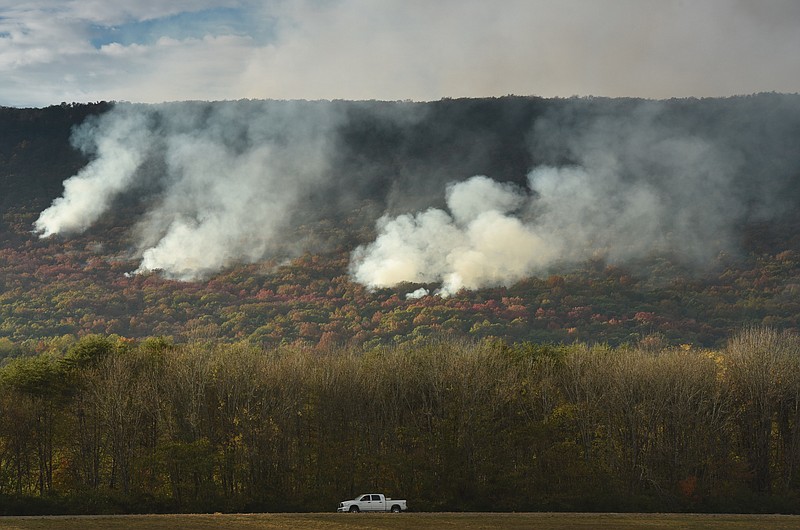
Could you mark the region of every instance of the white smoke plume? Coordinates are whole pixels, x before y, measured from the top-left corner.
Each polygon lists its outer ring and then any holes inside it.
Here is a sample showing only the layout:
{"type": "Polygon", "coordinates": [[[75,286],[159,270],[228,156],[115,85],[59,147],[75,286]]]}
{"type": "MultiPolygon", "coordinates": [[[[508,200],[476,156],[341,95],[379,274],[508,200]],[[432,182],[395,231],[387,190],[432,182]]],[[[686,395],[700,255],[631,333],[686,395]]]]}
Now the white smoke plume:
{"type": "Polygon", "coordinates": [[[116,195],[129,187],[134,176],[151,146],[151,139],[147,122],[148,116],[131,108],[124,108],[114,115],[106,115],[97,120],[90,120],[78,129],[72,137],[72,144],[86,154],[96,157],[95,161],[82,169],[78,174],[64,182],[64,194],[53,202],[52,206],[43,212],[34,225],[34,229],[43,237],[64,233],[75,233],[84,231],[105,212],[116,195]]]}
{"type": "Polygon", "coordinates": [[[459,290],[493,286],[508,286],[528,276],[545,273],[557,266],[599,257],[615,264],[667,252],[690,266],[707,264],[719,250],[729,247],[732,224],[742,213],[742,204],[731,188],[739,161],[738,156],[703,139],[653,124],[658,113],[644,104],[637,119],[625,116],[585,123],[578,132],[561,139],[562,131],[549,120],[542,120],[534,126],[535,150],[546,144],[547,151],[575,162],[564,166],[539,165],[528,174],[528,190],[520,190],[479,175],[447,189],[447,211],[439,209],[381,219],[376,240],[353,251],[351,269],[352,278],[370,288],[390,287],[402,282],[441,283],[438,294],[449,297],[459,290]]]}
{"type": "Polygon", "coordinates": [[[393,219],[383,218],[379,225],[379,235],[374,243],[357,248],[353,253],[352,273],[355,280],[371,288],[391,286],[404,281],[424,283],[429,282],[443,282],[439,294],[450,295],[462,288],[474,289],[485,285],[512,282],[520,279],[530,272],[537,262],[548,259],[553,250],[548,248],[542,239],[511,214],[526,200],[524,194],[510,185],[498,183],[484,176],[475,176],[466,181],[449,186],[446,195],[449,213],[439,209],[430,209],[416,215],[404,214],[393,219]]]}
{"type": "Polygon", "coordinates": [[[269,248],[285,243],[278,236],[291,220],[296,203],[319,183],[326,169],[328,143],[337,120],[332,107],[296,102],[240,102],[236,103],[186,103],[155,106],[120,105],[83,130],[77,137],[89,139],[86,151],[95,157],[80,173],[64,182],[64,194],[36,220],[35,227],[42,237],[84,231],[111,207],[113,200],[126,191],[150,184],[160,188],[135,229],[141,262],[136,272],[158,270],[168,277],[184,280],[197,279],[235,262],[251,262],[262,258],[269,248]]]}
{"type": "Polygon", "coordinates": [[[159,271],[167,277],[185,280],[204,278],[230,265],[307,251],[306,241],[293,241],[299,232],[314,238],[327,237],[308,230],[319,218],[348,223],[357,218],[372,224],[379,215],[376,240],[351,252],[350,277],[372,289],[408,282],[428,284],[409,294],[411,299],[435,292],[448,297],[462,289],[512,284],[528,276],[547,274],[590,258],[628,264],[653,255],[666,255],[688,266],[706,266],[723,250],[735,250],[735,227],[743,222],[768,220],[796,210],[800,156],[792,143],[800,125],[800,110],[796,96],[767,95],[727,100],[662,102],[584,98],[551,101],[532,98],[435,102],[320,102],[284,101],[193,102],[152,105],[121,104],[76,129],[72,141],[91,161],[64,184],[64,193],[37,219],[34,228],[42,237],[82,232],[119,205],[134,216],[131,257],[139,260],[136,272],[159,271]]]}
{"type": "Polygon", "coordinates": [[[430,295],[430,291],[424,287],[420,287],[412,292],[406,294],[405,298],[408,300],[416,300],[430,295]]]}

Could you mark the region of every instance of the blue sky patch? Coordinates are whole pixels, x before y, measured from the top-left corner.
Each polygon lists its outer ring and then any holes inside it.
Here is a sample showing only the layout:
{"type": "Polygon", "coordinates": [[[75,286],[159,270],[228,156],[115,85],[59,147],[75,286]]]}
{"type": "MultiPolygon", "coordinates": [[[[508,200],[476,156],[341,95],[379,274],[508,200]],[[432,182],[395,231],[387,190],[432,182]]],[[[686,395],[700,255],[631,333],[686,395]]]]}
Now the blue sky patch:
{"type": "Polygon", "coordinates": [[[95,25],[91,27],[91,44],[96,48],[113,43],[124,45],[140,44],[147,45],[155,43],[159,38],[166,37],[179,40],[224,35],[249,36],[260,44],[268,42],[273,38],[276,21],[272,19],[256,19],[247,10],[232,8],[214,8],[195,12],[183,12],[168,17],[139,21],[113,26],[95,25]]]}

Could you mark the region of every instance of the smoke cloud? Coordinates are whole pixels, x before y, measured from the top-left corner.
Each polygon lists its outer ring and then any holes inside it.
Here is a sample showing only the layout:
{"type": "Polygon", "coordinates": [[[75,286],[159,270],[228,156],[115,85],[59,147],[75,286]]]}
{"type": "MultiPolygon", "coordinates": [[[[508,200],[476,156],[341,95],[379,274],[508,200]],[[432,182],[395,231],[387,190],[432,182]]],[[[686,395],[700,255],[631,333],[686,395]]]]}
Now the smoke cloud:
{"type": "Polygon", "coordinates": [[[328,143],[337,120],[333,107],[295,102],[242,102],[238,103],[188,103],[153,106],[120,105],[97,120],[82,126],[75,135],[77,144],[94,158],[81,172],[64,182],[64,193],[36,220],[35,229],[42,237],[83,231],[105,213],[122,193],[148,186],[159,188],[134,230],[140,264],[136,272],[159,270],[169,278],[188,280],[203,277],[235,262],[260,260],[270,249],[287,244],[279,235],[292,221],[295,205],[321,181],[328,161],[328,143]]]}
{"type": "Polygon", "coordinates": [[[402,282],[441,283],[437,293],[447,297],[462,289],[509,285],[524,278],[591,258],[619,264],[664,253],[691,267],[707,266],[720,250],[733,248],[733,226],[746,213],[743,197],[748,192],[739,180],[742,158],[731,149],[666,124],[659,103],[637,104],[632,115],[601,115],[573,130],[571,113],[542,117],[532,126],[531,149],[539,159],[570,160],[563,166],[540,165],[528,173],[525,191],[479,176],[447,187],[447,208],[380,219],[376,241],[356,249],[352,257],[352,274],[355,280],[371,288],[389,287],[402,282]]]}
{"type": "Polygon", "coordinates": [[[34,226],[35,230],[44,237],[56,234],[82,232],[94,223],[108,208],[114,197],[129,187],[136,171],[143,162],[147,152],[152,146],[147,124],[147,115],[126,108],[113,116],[105,116],[97,120],[90,120],[78,129],[72,137],[73,146],[87,155],[96,157],[95,162],[86,166],[78,174],[64,182],[64,194],[40,215],[34,226]]]}
{"type": "MultiPolygon", "coordinates": [[[[447,212],[439,209],[431,209],[415,215],[405,214],[392,219],[384,217],[379,223],[379,235],[374,243],[354,250],[352,272],[355,280],[372,288],[391,286],[404,281],[421,283],[443,282],[439,294],[450,295],[462,288],[474,289],[489,284],[503,283],[520,279],[530,271],[538,261],[550,254],[543,241],[511,213],[523,203],[525,198],[522,192],[507,184],[498,183],[484,176],[475,176],[463,182],[451,185],[447,191],[447,212]]],[[[415,291],[414,296],[421,295],[421,291],[415,291]]]]}
{"type": "MultiPolygon", "coordinates": [[[[130,233],[137,272],[158,271],[170,278],[189,280],[206,277],[232,264],[288,256],[310,248],[314,222],[325,217],[345,229],[344,218],[357,218],[376,229],[372,242],[351,243],[351,278],[372,289],[408,282],[425,284],[407,295],[412,300],[434,292],[447,297],[463,289],[510,285],[528,276],[549,274],[588,259],[628,265],[653,256],[665,256],[689,267],[708,267],[723,250],[736,253],[741,223],[772,220],[796,212],[800,199],[800,153],[795,147],[800,130],[800,101],[797,96],[765,95],[721,100],[675,100],[659,102],[641,100],[508,98],[428,103],[259,101],[146,105],[123,104],[75,129],[72,143],[89,157],[88,165],[64,183],[64,191],[33,225],[42,237],[80,233],[117,208],[134,216],[130,233]]],[[[342,239],[351,242],[364,228],[363,224],[342,239]]]]}

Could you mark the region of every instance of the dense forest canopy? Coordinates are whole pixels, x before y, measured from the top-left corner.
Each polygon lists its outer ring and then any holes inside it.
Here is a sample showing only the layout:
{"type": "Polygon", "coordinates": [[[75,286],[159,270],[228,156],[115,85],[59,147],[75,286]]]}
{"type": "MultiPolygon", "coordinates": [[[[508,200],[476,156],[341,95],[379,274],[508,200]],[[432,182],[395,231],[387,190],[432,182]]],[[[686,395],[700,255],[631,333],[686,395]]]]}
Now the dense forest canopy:
{"type": "Polygon", "coordinates": [[[137,342],[113,337],[86,336],[63,353],[20,358],[0,370],[0,514],[184,511],[332,511],[340,500],[370,489],[409,499],[411,510],[510,510],[797,512],[800,489],[800,348],[798,336],[760,328],[742,331],[720,350],[667,346],[648,340],[634,347],[511,345],[488,339],[480,342],[438,341],[370,349],[331,349],[324,355],[306,348],[283,347],[267,351],[242,343],[230,345],[199,341],[178,345],[153,338],[137,342]]]}
{"type": "Polygon", "coordinates": [[[800,310],[800,95],[764,94],[724,99],[682,100],[505,98],[419,102],[277,101],[67,104],[41,109],[0,109],[0,513],[238,510],[324,510],[364,488],[410,498],[413,509],[796,511],[800,480],[800,375],[797,333],[800,310]]]}
{"type": "Polygon", "coordinates": [[[653,101],[633,99],[514,97],[430,102],[260,101],[170,103],[161,105],[68,104],[40,109],[0,108],[0,182],[2,186],[0,334],[9,353],[33,352],[56,339],[69,342],[87,333],[114,333],[125,337],[168,336],[181,342],[199,333],[263,345],[389,344],[440,334],[542,342],[583,340],[623,344],[656,333],[674,344],[718,345],[742,325],[761,324],[796,330],[798,310],[798,240],[800,96],[762,94],[737,98],[653,101]]]}

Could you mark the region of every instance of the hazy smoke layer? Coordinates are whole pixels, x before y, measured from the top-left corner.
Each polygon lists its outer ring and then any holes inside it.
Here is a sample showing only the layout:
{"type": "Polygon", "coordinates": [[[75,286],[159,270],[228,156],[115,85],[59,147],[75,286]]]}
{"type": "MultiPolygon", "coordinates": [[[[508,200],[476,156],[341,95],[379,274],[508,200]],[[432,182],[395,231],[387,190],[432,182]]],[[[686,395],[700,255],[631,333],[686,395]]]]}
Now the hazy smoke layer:
{"type": "Polygon", "coordinates": [[[84,125],[75,136],[80,147],[95,158],[78,174],[64,182],[64,194],[36,220],[35,228],[42,236],[83,231],[98,219],[121,193],[137,186],[156,185],[160,190],[136,228],[141,263],[137,271],[160,270],[169,277],[186,280],[201,277],[234,262],[259,260],[270,247],[281,243],[278,232],[287,226],[300,196],[309,193],[325,174],[328,143],[337,120],[331,107],[299,103],[240,102],[236,103],[188,103],[154,106],[120,105],[94,122],[84,125]]]}
{"type": "Polygon", "coordinates": [[[563,167],[541,165],[528,174],[528,190],[519,190],[481,176],[450,186],[447,191],[447,211],[436,209],[379,220],[379,235],[373,243],[357,248],[352,255],[352,275],[358,281],[372,288],[392,286],[402,282],[441,282],[440,295],[450,295],[462,288],[473,289],[485,286],[508,285],[533,274],[542,273],[556,265],[600,257],[612,263],[645,257],[656,252],[667,252],[690,266],[706,264],[722,249],[730,247],[731,226],[743,213],[743,204],[733,183],[741,159],[736,154],[699,137],[657,123],[658,105],[649,104],[636,107],[636,115],[605,117],[584,123],[579,131],[569,131],[568,137],[559,123],[544,117],[533,127],[533,149],[539,156],[572,161],[563,167]]]}
{"type": "MultiPolygon", "coordinates": [[[[800,199],[800,153],[795,142],[800,135],[800,100],[797,96],[763,95],[732,99],[652,101],[592,98],[561,100],[516,97],[480,100],[447,100],[426,104],[403,102],[308,102],[252,101],[150,105],[122,104],[76,129],[72,143],[91,158],[87,166],[64,183],[64,193],[36,220],[35,229],[42,237],[84,231],[113,207],[137,215],[132,233],[139,272],[159,269],[167,277],[189,280],[206,276],[227,266],[305,250],[306,241],[292,240],[327,215],[334,223],[356,219],[372,224],[379,215],[376,240],[353,250],[350,271],[353,279],[374,289],[406,282],[439,284],[439,294],[450,295],[463,288],[504,285],[590,258],[625,264],[660,253],[692,267],[710,264],[721,250],[736,250],[735,230],[742,222],[772,220],[797,210],[800,199]]],[[[411,298],[426,296],[429,285],[409,293],[411,298]]]]}

